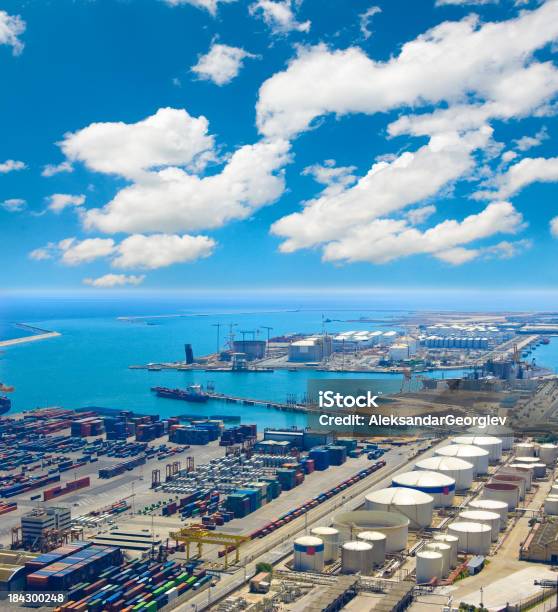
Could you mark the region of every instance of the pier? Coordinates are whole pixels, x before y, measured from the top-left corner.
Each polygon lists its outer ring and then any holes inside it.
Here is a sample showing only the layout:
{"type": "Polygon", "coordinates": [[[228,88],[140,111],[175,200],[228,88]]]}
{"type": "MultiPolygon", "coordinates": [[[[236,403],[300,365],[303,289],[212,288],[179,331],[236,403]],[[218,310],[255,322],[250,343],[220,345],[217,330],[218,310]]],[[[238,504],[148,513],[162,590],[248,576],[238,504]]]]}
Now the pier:
{"type": "Polygon", "coordinates": [[[204,394],[211,400],[225,401],[226,403],[241,404],[251,406],[259,406],[276,409],[282,411],[310,413],[314,411],[305,404],[281,402],[243,397],[222,393],[204,391],[204,394]]]}

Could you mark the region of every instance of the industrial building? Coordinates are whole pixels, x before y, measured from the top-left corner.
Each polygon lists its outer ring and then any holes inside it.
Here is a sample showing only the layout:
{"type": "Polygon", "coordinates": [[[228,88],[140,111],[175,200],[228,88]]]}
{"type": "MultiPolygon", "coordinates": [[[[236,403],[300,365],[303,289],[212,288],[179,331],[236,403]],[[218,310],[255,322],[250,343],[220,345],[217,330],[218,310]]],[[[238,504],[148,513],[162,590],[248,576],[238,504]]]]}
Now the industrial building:
{"type": "Polygon", "coordinates": [[[472,337],[438,336],[433,335],[429,336],[423,336],[419,338],[420,345],[427,348],[460,349],[466,349],[470,350],[487,349],[489,348],[489,339],[486,337],[472,337]]]}
{"type": "Polygon", "coordinates": [[[265,340],[260,340],[254,339],[252,340],[234,340],[233,345],[233,353],[243,353],[248,361],[265,358],[267,344],[265,340]]]}
{"type": "Polygon", "coordinates": [[[71,521],[71,512],[69,508],[51,506],[51,507],[35,509],[21,517],[21,522],[22,540],[24,545],[31,546],[41,543],[51,530],[65,531],[70,529],[71,521]]]}
{"type": "Polygon", "coordinates": [[[520,558],[529,561],[545,562],[554,564],[558,563],[558,523],[551,521],[537,524],[521,548],[520,553],[520,558]]]}
{"type": "Polygon", "coordinates": [[[293,342],[289,345],[288,354],[288,360],[292,362],[319,362],[330,356],[333,350],[332,345],[332,337],[325,335],[321,336],[313,336],[293,342]]]}

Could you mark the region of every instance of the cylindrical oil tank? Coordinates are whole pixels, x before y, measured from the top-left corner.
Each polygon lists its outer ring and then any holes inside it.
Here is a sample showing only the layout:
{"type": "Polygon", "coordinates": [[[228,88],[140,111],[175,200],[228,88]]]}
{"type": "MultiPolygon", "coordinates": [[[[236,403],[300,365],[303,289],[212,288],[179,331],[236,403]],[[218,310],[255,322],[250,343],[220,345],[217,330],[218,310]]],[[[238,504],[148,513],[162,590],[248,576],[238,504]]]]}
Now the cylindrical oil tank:
{"type": "Polygon", "coordinates": [[[433,542],[426,545],[425,549],[433,552],[437,552],[441,554],[443,558],[442,573],[442,577],[446,577],[451,570],[451,563],[452,547],[448,544],[441,542],[433,542]]]}
{"type": "Polygon", "coordinates": [[[477,426],[468,429],[467,433],[480,436],[494,436],[502,440],[502,450],[509,450],[512,448],[514,440],[514,433],[512,429],[506,426],[498,425],[488,425],[487,427],[483,428],[477,426]]]}
{"type": "Polygon", "coordinates": [[[458,566],[458,544],[459,540],[456,536],[449,534],[438,534],[433,536],[433,542],[437,544],[437,542],[446,544],[451,547],[450,564],[452,569],[458,566]]]}
{"type": "Polygon", "coordinates": [[[355,538],[360,531],[378,531],[386,535],[386,552],[391,553],[400,551],[406,548],[408,536],[409,519],[397,512],[370,511],[364,510],[359,510],[355,511],[342,513],[334,517],[333,526],[339,530],[342,538],[346,540],[351,540],[355,538]]]}
{"type": "Polygon", "coordinates": [[[341,571],[345,574],[360,573],[366,575],[371,575],[374,566],[373,551],[373,546],[365,541],[349,541],[342,546],[342,566],[341,571]]]}
{"type": "Polygon", "coordinates": [[[415,470],[438,472],[452,478],[455,482],[455,490],[465,490],[471,487],[474,475],[474,467],[473,463],[459,458],[453,457],[436,456],[420,460],[415,464],[415,470]]]}
{"type": "Polygon", "coordinates": [[[548,466],[552,466],[555,464],[558,457],[558,446],[554,444],[540,444],[538,451],[540,461],[548,466]]]}
{"type": "Polygon", "coordinates": [[[517,457],[535,457],[535,445],[532,443],[525,442],[521,442],[514,445],[514,452],[517,457]]]}
{"type": "Polygon", "coordinates": [[[530,456],[516,456],[513,463],[517,463],[531,466],[535,464],[540,463],[540,461],[538,457],[530,456]]]}
{"type": "Polygon", "coordinates": [[[533,474],[535,478],[544,478],[546,475],[546,465],[543,463],[533,463],[531,465],[533,469],[533,474]]]}
{"type": "MultiPolygon", "coordinates": [[[[404,487],[420,491],[429,495],[434,499],[434,507],[447,507],[452,505],[455,493],[456,485],[455,479],[444,473],[437,471],[418,470],[399,474],[393,477],[392,482],[392,487],[404,487]]],[[[469,467],[472,475],[472,466],[469,467]]]]}
{"type": "Polygon", "coordinates": [[[386,555],[386,547],[387,539],[385,534],[377,531],[364,531],[357,534],[357,540],[365,542],[373,546],[373,558],[375,566],[380,566],[384,564],[386,555]]]}
{"type": "Polygon", "coordinates": [[[441,553],[433,551],[423,551],[416,553],[416,580],[417,584],[426,584],[438,579],[442,578],[443,564],[443,557],[441,553]]]}
{"type": "Polygon", "coordinates": [[[496,463],[501,459],[502,453],[502,440],[493,436],[474,436],[462,436],[451,438],[451,443],[456,444],[473,445],[484,449],[489,452],[489,463],[496,463]]]}
{"type": "Polygon", "coordinates": [[[337,529],[330,527],[325,526],[321,527],[316,527],[311,530],[311,535],[321,539],[324,544],[324,561],[327,562],[336,560],[338,556],[339,544],[339,532],[337,529]]]}
{"type": "Polygon", "coordinates": [[[505,529],[508,515],[508,504],[502,501],[487,499],[476,499],[469,502],[468,506],[473,509],[478,510],[484,510],[496,513],[498,513],[500,517],[500,530],[505,529]]]}
{"type": "Polygon", "coordinates": [[[558,495],[549,495],[544,501],[544,510],[545,514],[552,515],[558,515],[558,495]]]}
{"type": "Polygon", "coordinates": [[[491,499],[506,502],[510,511],[514,511],[519,502],[519,488],[515,484],[499,482],[489,482],[484,486],[482,496],[483,499],[491,499]]]}
{"type": "Polygon", "coordinates": [[[550,490],[549,495],[556,496],[558,496],[558,483],[556,483],[552,485],[550,490]]]}
{"type": "Polygon", "coordinates": [[[466,522],[473,522],[490,525],[491,529],[491,540],[494,542],[498,540],[500,528],[500,516],[498,513],[485,510],[465,510],[459,513],[459,520],[466,522]]]}
{"type": "Polygon", "coordinates": [[[526,486],[526,482],[524,478],[518,474],[501,473],[499,472],[492,477],[492,480],[498,482],[508,482],[516,485],[519,489],[519,499],[522,500],[525,498],[526,486]]]}
{"type": "Polygon", "coordinates": [[[324,567],[324,544],[322,540],[314,536],[304,536],[294,540],[294,570],[300,571],[322,572],[324,567]]]}
{"type": "Polygon", "coordinates": [[[479,555],[486,555],[490,549],[491,539],[491,527],[485,524],[469,522],[456,522],[449,525],[448,532],[458,537],[458,548],[461,552],[479,555]]]}
{"type": "Polygon", "coordinates": [[[534,477],[534,470],[531,465],[528,465],[520,463],[511,463],[506,466],[505,471],[510,472],[517,473],[522,476],[526,477],[526,488],[528,492],[531,489],[532,481],[534,477]]]}
{"type": "Polygon", "coordinates": [[[488,471],[489,459],[489,452],[477,446],[471,445],[452,444],[435,450],[435,454],[439,456],[460,458],[474,465],[474,474],[486,474],[488,471]]]}
{"type": "Polygon", "coordinates": [[[409,519],[411,528],[418,529],[431,526],[432,521],[434,497],[420,491],[403,487],[391,487],[372,492],[366,495],[365,500],[365,509],[372,511],[398,512],[409,519]]]}

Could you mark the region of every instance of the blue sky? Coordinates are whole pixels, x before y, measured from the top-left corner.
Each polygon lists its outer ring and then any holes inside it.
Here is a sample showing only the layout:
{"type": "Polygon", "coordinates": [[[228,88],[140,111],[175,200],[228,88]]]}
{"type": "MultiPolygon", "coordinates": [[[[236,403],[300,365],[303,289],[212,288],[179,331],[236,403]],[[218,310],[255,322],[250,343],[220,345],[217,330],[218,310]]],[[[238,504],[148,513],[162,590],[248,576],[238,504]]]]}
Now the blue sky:
{"type": "Polygon", "coordinates": [[[0,59],[3,89],[0,101],[0,255],[4,288],[133,288],[332,287],[553,288],[558,276],[556,261],[558,159],[556,150],[558,87],[558,3],[503,0],[486,3],[439,0],[342,1],[338,0],[173,0],[5,0],[0,3],[0,59]]]}

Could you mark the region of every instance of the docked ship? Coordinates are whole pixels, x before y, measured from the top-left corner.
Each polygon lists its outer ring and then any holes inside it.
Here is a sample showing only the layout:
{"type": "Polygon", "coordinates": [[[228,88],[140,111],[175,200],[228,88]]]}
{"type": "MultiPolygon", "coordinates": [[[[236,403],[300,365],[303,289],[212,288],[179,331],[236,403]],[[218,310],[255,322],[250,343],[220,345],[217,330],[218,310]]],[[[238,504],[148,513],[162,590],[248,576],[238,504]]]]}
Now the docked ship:
{"type": "Polygon", "coordinates": [[[8,397],[4,396],[0,396],[0,414],[4,414],[10,411],[11,407],[11,401],[8,397]]]}
{"type": "Polygon", "coordinates": [[[173,399],[192,402],[203,403],[207,402],[208,396],[203,390],[200,385],[191,385],[184,389],[172,389],[165,387],[152,387],[151,391],[156,393],[158,397],[173,399]]]}

